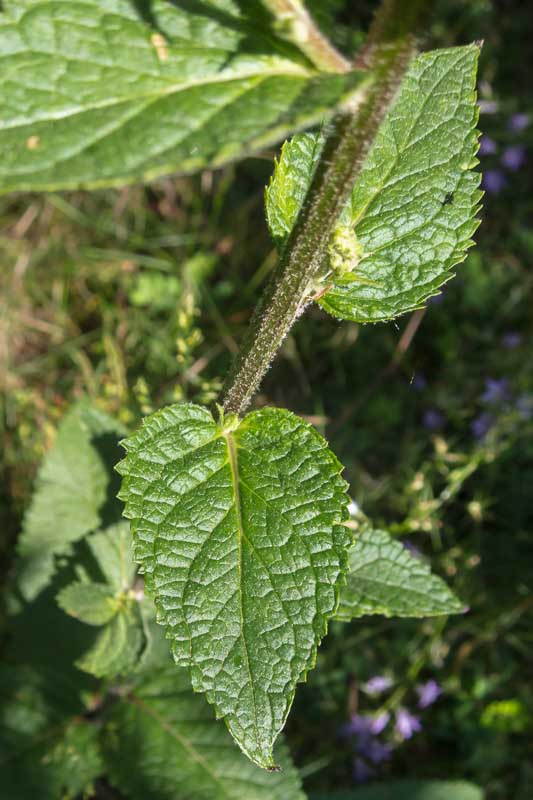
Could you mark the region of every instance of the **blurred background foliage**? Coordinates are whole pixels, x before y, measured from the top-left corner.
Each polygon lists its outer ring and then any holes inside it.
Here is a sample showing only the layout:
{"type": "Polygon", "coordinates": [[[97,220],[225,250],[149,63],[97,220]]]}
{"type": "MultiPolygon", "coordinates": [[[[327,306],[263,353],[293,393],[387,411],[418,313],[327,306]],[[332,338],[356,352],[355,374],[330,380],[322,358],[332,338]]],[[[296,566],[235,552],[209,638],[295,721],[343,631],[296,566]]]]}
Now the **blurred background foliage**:
{"type": "MultiPolygon", "coordinates": [[[[439,298],[425,309],[395,323],[364,327],[333,321],[316,307],[295,326],[255,402],[286,406],[313,421],[345,465],[354,506],[429,560],[464,600],[467,613],[446,621],[368,620],[333,625],[306,686],[300,687],[288,728],[288,740],[309,790],[328,791],[383,777],[439,777],[469,779],[485,788],[488,800],[528,800],[533,797],[532,602],[533,566],[533,224],[533,88],[533,16],[527,4],[512,0],[443,0],[423,46],[435,47],[484,39],[479,85],[482,171],[486,198],[477,247],[439,298]],[[383,721],[383,729],[368,731],[368,719],[383,721]]],[[[0,361],[2,446],[0,492],[0,557],[5,581],[38,463],[54,439],[58,422],[75,399],[86,396],[129,428],[157,407],[176,400],[213,403],[260,291],[277,260],[264,223],[263,190],[271,172],[273,151],[241,164],[190,178],[167,179],[150,186],[87,194],[3,197],[0,201],[0,361]]],[[[324,28],[345,52],[354,52],[361,43],[374,3],[312,0],[309,4],[324,28]]],[[[0,633],[6,640],[4,616],[0,633]]]]}

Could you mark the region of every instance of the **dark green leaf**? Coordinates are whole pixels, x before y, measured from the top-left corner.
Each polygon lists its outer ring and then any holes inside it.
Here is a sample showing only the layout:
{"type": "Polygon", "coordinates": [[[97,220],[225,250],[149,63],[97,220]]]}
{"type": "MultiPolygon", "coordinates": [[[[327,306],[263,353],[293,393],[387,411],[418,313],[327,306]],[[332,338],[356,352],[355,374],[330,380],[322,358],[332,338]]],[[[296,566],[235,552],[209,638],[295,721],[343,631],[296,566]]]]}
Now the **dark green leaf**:
{"type": "Polygon", "coordinates": [[[1,667],[0,674],[0,750],[1,796],[7,800],[28,800],[33,797],[42,800],[73,800],[81,793],[90,789],[93,780],[100,775],[103,769],[99,748],[97,727],[77,717],[66,715],[61,709],[61,705],[50,704],[45,698],[41,690],[41,678],[28,669],[1,667]]]}
{"type": "Polygon", "coordinates": [[[275,748],[276,760],[283,767],[280,773],[268,773],[251,764],[235,747],[223,725],[214,721],[207,703],[191,691],[186,671],[172,667],[149,676],[128,696],[121,699],[114,705],[105,738],[105,754],[112,783],[131,800],[222,800],[304,800],[298,775],[283,744],[275,748]]]}
{"type": "Polygon", "coordinates": [[[311,796],[311,800],[483,800],[484,794],[480,788],[470,783],[459,781],[442,781],[406,780],[380,783],[374,786],[361,788],[343,792],[335,792],[311,796]]]}

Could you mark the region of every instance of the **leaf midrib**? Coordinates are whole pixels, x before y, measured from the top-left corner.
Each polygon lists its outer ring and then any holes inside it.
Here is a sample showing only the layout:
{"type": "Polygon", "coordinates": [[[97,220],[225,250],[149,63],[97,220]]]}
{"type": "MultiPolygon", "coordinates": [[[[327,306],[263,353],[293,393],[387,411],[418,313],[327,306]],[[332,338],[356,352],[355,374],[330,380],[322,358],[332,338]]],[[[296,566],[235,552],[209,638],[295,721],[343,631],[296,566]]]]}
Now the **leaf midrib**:
{"type": "MultiPolygon", "coordinates": [[[[399,158],[408,146],[406,142],[412,134],[422,115],[426,105],[437,87],[448,75],[452,71],[451,65],[438,79],[434,84],[431,91],[426,96],[421,107],[411,121],[411,125],[407,133],[403,136],[404,141],[400,144],[394,139],[396,151],[395,155],[385,173],[381,177],[379,182],[374,192],[369,196],[364,204],[357,212],[351,222],[352,226],[356,231],[358,225],[365,219],[368,210],[382,191],[388,188],[387,183],[389,178],[398,165],[399,158]]],[[[453,68],[457,68],[457,63],[454,63],[453,68]]]]}
{"type": "Polygon", "coordinates": [[[234,438],[232,433],[223,432],[223,436],[226,442],[228,451],[228,458],[234,491],[237,532],[237,560],[238,582],[239,604],[241,637],[247,672],[250,685],[253,709],[253,722],[257,749],[260,750],[260,739],[257,724],[258,717],[254,682],[251,671],[249,655],[245,634],[243,598],[243,580],[242,543],[245,536],[240,493],[238,462],[234,438]]]}
{"type": "Polygon", "coordinates": [[[150,717],[160,725],[164,732],[180,744],[190,755],[193,760],[202,767],[205,771],[221,789],[224,795],[228,800],[232,800],[232,796],[228,793],[227,788],[218,775],[211,768],[209,763],[186,737],[183,736],[154,709],[147,704],[136,695],[131,693],[126,701],[135,706],[143,713],[150,717]]]}

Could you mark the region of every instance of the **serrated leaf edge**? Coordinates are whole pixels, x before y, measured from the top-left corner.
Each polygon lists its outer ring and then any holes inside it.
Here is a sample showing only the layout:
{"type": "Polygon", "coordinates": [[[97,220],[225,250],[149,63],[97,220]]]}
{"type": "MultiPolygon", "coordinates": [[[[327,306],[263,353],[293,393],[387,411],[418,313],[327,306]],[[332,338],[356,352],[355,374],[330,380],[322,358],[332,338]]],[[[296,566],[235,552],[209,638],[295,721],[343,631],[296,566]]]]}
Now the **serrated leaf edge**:
{"type": "MultiPolygon", "coordinates": [[[[340,601],[341,589],[346,583],[349,570],[349,549],[354,536],[351,531],[344,523],[349,519],[348,504],[348,484],[342,477],[343,466],[329,447],[327,442],[312,425],[286,409],[266,408],[250,412],[240,421],[239,429],[253,416],[260,416],[273,410],[296,420],[308,430],[317,440],[322,450],[326,450],[335,470],[338,486],[334,494],[343,508],[341,518],[332,528],[332,539],[340,538],[341,532],[347,539],[345,547],[340,544],[333,545],[339,559],[339,576],[334,586],[334,602],[332,610],[319,616],[319,629],[313,628],[314,645],[308,657],[307,662],[287,700],[281,728],[269,745],[269,759],[264,761],[259,760],[235,739],[226,720],[218,710],[213,692],[204,690],[200,684],[199,671],[195,664],[186,665],[194,692],[204,694],[214,709],[216,719],[223,719],[232,737],[244,754],[260,767],[270,770],[280,769],[273,761],[273,746],[289,714],[294,698],[297,684],[306,682],[308,673],[315,667],[319,645],[327,633],[329,620],[334,618],[340,601]]],[[[136,541],[136,527],[128,498],[128,463],[130,454],[136,453],[146,442],[154,439],[158,435],[159,429],[147,438],[147,430],[160,420],[164,420],[169,409],[177,406],[167,406],[142,420],[141,427],[129,437],[119,442],[128,455],[115,466],[116,470],[124,479],[117,497],[125,503],[123,515],[131,520],[131,526],[133,537],[133,555],[140,567],[140,572],[144,574],[146,588],[153,598],[156,609],[156,621],[167,628],[166,615],[153,588],[149,573],[144,570],[136,541]]],[[[233,433],[224,429],[213,417],[207,409],[197,404],[187,403],[187,407],[192,408],[204,415],[217,426],[217,433],[202,446],[219,438],[233,439],[233,433]]],[[[165,636],[171,641],[172,637],[169,631],[165,629],[165,636]]]]}

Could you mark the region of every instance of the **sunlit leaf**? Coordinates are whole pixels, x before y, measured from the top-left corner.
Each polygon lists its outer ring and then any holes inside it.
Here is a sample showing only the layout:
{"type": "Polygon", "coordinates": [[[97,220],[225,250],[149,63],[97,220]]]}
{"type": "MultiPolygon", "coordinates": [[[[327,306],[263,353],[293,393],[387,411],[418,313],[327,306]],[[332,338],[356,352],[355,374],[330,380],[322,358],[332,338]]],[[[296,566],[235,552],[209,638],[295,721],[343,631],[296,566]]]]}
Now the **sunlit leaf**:
{"type": "Polygon", "coordinates": [[[6,0],[0,13],[0,56],[3,62],[0,77],[0,191],[57,189],[106,186],[150,179],[171,172],[189,173],[239,158],[279,141],[296,130],[319,122],[352,93],[361,79],[358,73],[338,75],[317,72],[300,52],[278,38],[258,20],[255,11],[231,0],[181,3],[154,0],[150,3],[112,0],[6,0]]]}
{"type": "Polygon", "coordinates": [[[232,416],[218,424],[207,410],[195,405],[174,405],[148,417],[141,429],[124,443],[129,455],[118,467],[124,478],[121,496],[126,503],[125,513],[132,521],[136,558],[143,569],[148,590],[154,595],[160,622],[165,625],[176,663],[190,668],[194,689],[205,693],[244,752],[260,766],[272,767],[272,745],[285,722],[297,684],[314,664],[317,645],[326,631],[326,620],[335,611],[339,586],[347,563],[348,530],[342,523],[346,513],[346,485],[340,476],[341,466],[314,428],[287,411],[269,408],[250,413],[240,422],[232,416]]]}
{"type": "MultiPolygon", "coordinates": [[[[452,268],[464,259],[479,222],[476,217],[482,195],[479,190],[480,174],[472,171],[477,163],[477,115],[475,83],[479,47],[473,45],[424,53],[415,59],[380,129],[331,242],[329,263],[325,264],[322,286],[315,287],[319,304],[335,317],[361,322],[372,322],[389,319],[422,306],[453,275],[452,268]]],[[[285,144],[266,196],[267,218],[272,235],[279,247],[283,247],[294,224],[320,156],[321,134],[302,134],[285,144]]]]}
{"type": "Polygon", "coordinates": [[[457,613],[463,610],[464,606],[441,578],[433,574],[426,562],[412,554],[400,543],[383,530],[367,530],[358,534],[350,552],[350,569],[346,586],[342,589],[337,618],[347,620],[368,615],[378,614],[389,617],[426,617],[457,613]]]}

